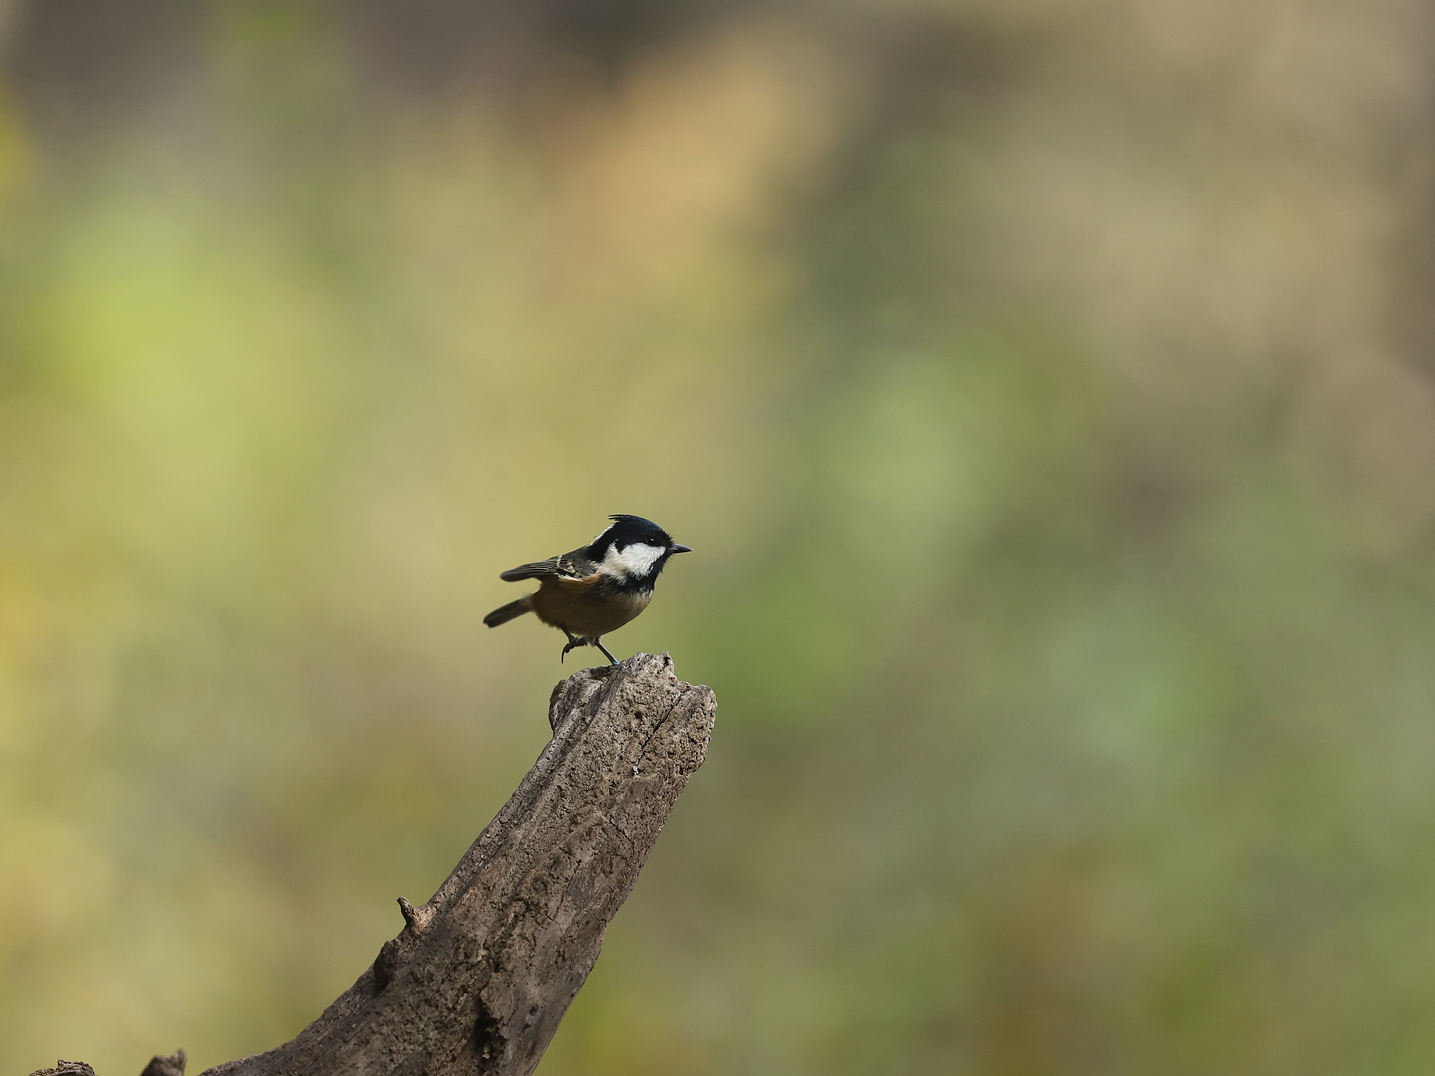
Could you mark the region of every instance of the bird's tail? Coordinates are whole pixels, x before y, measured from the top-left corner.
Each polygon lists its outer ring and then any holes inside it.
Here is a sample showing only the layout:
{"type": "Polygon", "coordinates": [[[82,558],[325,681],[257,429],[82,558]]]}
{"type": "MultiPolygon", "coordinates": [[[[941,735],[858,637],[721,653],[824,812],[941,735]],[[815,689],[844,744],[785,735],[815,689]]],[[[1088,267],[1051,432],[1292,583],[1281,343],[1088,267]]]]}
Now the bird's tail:
{"type": "Polygon", "coordinates": [[[490,612],[484,619],[484,623],[490,628],[498,626],[526,613],[531,611],[531,596],[526,596],[490,612]]]}

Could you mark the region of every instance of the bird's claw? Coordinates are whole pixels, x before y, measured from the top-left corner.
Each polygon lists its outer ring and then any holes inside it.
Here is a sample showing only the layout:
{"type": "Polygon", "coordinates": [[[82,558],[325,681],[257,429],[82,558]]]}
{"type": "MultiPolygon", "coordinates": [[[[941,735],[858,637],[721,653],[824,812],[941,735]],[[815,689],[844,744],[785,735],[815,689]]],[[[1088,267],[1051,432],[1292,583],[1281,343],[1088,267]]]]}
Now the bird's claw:
{"type": "Polygon", "coordinates": [[[599,649],[609,660],[611,664],[615,665],[619,664],[618,660],[606,649],[598,638],[576,637],[565,629],[565,633],[568,637],[569,641],[564,647],[560,655],[560,663],[562,663],[568,652],[577,647],[585,645],[592,645],[599,649]]]}

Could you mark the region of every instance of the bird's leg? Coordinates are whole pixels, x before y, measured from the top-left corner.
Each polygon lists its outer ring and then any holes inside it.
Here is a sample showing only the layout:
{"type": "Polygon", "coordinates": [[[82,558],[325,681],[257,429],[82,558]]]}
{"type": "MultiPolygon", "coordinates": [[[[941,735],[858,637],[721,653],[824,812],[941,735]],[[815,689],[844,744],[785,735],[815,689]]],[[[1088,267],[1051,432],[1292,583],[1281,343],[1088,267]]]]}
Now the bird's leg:
{"type": "Polygon", "coordinates": [[[559,659],[561,664],[569,651],[583,644],[583,640],[574,636],[566,629],[562,629],[569,640],[563,649],[559,659]]]}
{"type": "Polygon", "coordinates": [[[615,665],[619,664],[618,660],[603,646],[599,637],[594,637],[591,641],[593,645],[599,649],[609,660],[611,664],[615,665]]]}

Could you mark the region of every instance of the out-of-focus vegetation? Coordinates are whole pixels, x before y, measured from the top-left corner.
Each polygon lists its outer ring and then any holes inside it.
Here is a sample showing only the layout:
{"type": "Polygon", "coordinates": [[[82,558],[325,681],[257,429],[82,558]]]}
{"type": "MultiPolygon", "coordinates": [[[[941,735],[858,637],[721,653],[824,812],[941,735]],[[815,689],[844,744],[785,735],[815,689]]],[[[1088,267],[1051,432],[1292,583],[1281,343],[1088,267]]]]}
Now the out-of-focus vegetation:
{"type": "Polygon", "coordinates": [[[195,1069],[286,1040],[357,976],[401,924],[393,898],[426,899],[542,747],[561,637],[528,620],[489,633],[480,616],[516,594],[495,573],[586,540],[612,511],[650,515],[699,552],[673,564],[649,613],[609,641],[619,653],[670,648],[682,677],[715,686],[722,708],[709,761],[681,803],[541,1071],[594,1074],[1425,1074],[1435,1069],[1435,463],[1432,14],[1418,1],[866,0],[756,5],[639,0],[32,3],[6,7],[0,110],[0,1070],[17,1073],[75,1056],[114,1076],[183,1044],[195,1069]]]}

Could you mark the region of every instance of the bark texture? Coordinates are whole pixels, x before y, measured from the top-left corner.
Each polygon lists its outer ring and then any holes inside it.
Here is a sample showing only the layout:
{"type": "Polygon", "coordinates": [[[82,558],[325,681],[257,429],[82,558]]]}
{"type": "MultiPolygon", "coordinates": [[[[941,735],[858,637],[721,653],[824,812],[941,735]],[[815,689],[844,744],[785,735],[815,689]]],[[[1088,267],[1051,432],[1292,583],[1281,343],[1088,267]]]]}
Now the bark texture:
{"type": "MultiPolygon", "coordinates": [[[[458,1076],[531,1074],[598,956],[605,928],[627,895],[679,793],[704,759],[717,705],[711,689],[677,681],[669,655],[638,654],[616,666],[585,669],[556,686],[549,707],[554,736],[513,795],[429,901],[419,907],[399,899],[406,925],[397,937],[384,944],[372,966],[296,1038],[278,1048],[211,1068],[202,1076],[458,1076]]],[[[182,1074],[183,1052],[150,1064],[178,1062],[182,1074]]]]}

